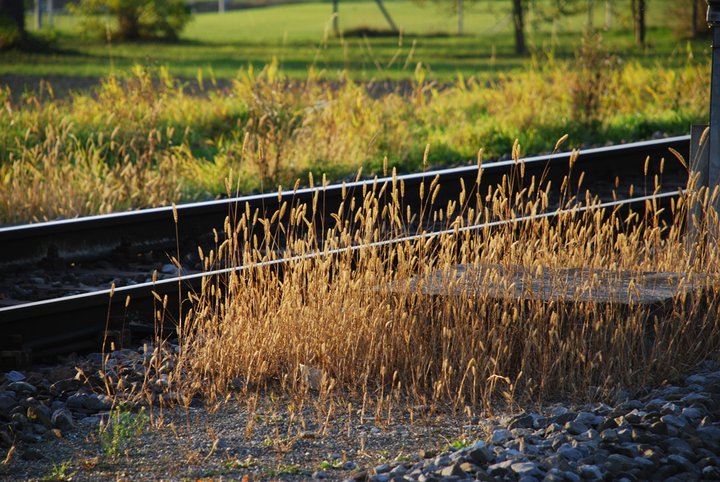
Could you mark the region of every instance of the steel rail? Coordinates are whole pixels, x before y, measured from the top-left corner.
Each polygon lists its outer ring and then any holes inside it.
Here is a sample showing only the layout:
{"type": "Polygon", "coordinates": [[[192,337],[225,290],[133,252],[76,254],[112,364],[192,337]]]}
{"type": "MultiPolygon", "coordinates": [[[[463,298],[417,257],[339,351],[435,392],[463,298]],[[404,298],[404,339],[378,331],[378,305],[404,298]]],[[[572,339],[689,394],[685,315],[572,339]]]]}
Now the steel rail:
{"type": "Polygon", "coordinates": [[[503,220],[402,237],[395,239],[284,258],[259,264],[227,268],[148,283],[139,284],[4,308],[0,308],[0,331],[10,345],[0,347],[0,353],[6,360],[11,358],[18,364],[30,359],[90,348],[97,345],[98,337],[109,327],[116,329],[130,326],[134,321],[144,321],[147,326],[157,312],[166,306],[167,326],[173,326],[173,320],[178,320],[178,311],[183,304],[189,310],[191,301],[186,294],[200,292],[203,281],[258,267],[279,267],[287,263],[322,256],[328,256],[403,243],[429,239],[451,234],[487,230],[518,223],[531,222],[569,212],[581,213],[591,209],[601,209],[617,211],[623,209],[631,210],[638,205],[642,210],[649,201],[658,204],[660,210],[667,207],[682,194],[681,190],[623,200],[577,206],[570,209],[518,217],[511,220],[503,220]]]}
{"type": "MultiPolygon", "coordinates": [[[[175,249],[175,245],[190,246],[192,250],[215,229],[222,232],[226,217],[248,205],[251,211],[260,210],[260,218],[273,213],[285,202],[309,203],[318,190],[322,192],[324,214],[335,212],[342,201],[342,193],[349,189],[351,196],[369,182],[388,183],[392,181],[392,177],[383,177],[372,181],[364,180],[282,192],[253,195],[155,208],[22,225],[0,227],[0,270],[39,262],[45,259],[75,261],[106,256],[118,251],[141,252],[156,249],[175,249]]],[[[528,183],[532,178],[550,180],[557,186],[568,173],[569,160],[578,155],[572,169],[573,182],[577,180],[581,172],[585,172],[585,179],[603,179],[610,181],[616,177],[642,176],[646,157],[664,156],[664,172],[683,172],[685,168],[668,149],[674,149],[687,159],[689,154],[689,136],[675,137],[627,144],[524,158],[521,162],[524,170],[524,178],[528,183]]],[[[417,187],[438,177],[442,189],[437,199],[439,206],[456,198],[462,186],[473,187],[478,175],[478,165],[473,165],[397,176],[397,180],[406,184],[406,204],[420,203],[417,187]]],[[[476,191],[481,193],[502,182],[502,177],[519,164],[513,160],[483,163],[481,182],[476,191]]],[[[657,174],[661,168],[657,158],[649,166],[649,176],[657,174]]],[[[179,258],[183,253],[172,253],[179,258]]]]}

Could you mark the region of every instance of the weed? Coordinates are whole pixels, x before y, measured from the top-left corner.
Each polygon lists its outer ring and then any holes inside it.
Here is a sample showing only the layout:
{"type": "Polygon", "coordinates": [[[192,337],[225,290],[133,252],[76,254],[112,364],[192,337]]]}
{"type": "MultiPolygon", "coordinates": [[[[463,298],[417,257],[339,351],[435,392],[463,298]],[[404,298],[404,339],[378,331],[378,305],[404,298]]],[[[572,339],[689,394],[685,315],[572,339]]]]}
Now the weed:
{"type": "Polygon", "coordinates": [[[145,430],[148,419],[143,408],[139,412],[135,414],[126,405],[120,405],[111,411],[109,419],[106,424],[100,427],[99,431],[101,448],[106,455],[113,458],[121,454],[127,455],[137,444],[137,437],[145,430]]]}
{"type": "Polygon", "coordinates": [[[69,460],[64,462],[59,465],[53,464],[53,468],[50,475],[43,477],[42,481],[43,480],[72,480],[73,476],[77,473],[77,471],[71,472],[67,472],[73,460],[69,460]]]}
{"type": "Polygon", "coordinates": [[[320,463],[320,468],[325,469],[342,469],[344,464],[342,460],[333,460],[331,461],[324,461],[320,463]]]}
{"type": "Polygon", "coordinates": [[[461,449],[469,446],[473,444],[474,442],[475,441],[470,441],[466,439],[458,439],[446,445],[443,450],[445,450],[451,447],[452,448],[456,450],[460,450],[461,449]]]}
{"type": "Polygon", "coordinates": [[[256,466],[258,462],[249,456],[243,461],[236,460],[225,463],[222,465],[230,469],[248,469],[256,466]]]}
{"type": "Polygon", "coordinates": [[[308,474],[308,471],[301,468],[295,465],[279,465],[276,469],[272,469],[264,473],[266,476],[270,477],[284,475],[291,475],[308,474]]]}
{"type": "Polygon", "coordinates": [[[303,82],[291,81],[274,62],[258,73],[248,68],[226,90],[210,89],[202,96],[188,94],[181,80],[173,78],[166,69],[141,67],[122,77],[107,76],[93,94],[77,94],[68,99],[46,99],[38,94],[20,102],[0,90],[0,145],[8,147],[0,151],[0,223],[27,222],[156,206],[227,194],[224,179],[235,178],[239,192],[279,185],[293,185],[299,176],[327,174],[329,178],[343,178],[362,168],[367,175],[381,171],[384,158],[401,170],[420,169],[428,143],[431,147],[426,162],[431,165],[455,164],[474,159],[478,148],[484,147],[486,156],[506,156],[517,138],[527,152],[552,151],[557,139],[569,133],[566,145],[642,139],[657,133],[684,134],[689,124],[704,122],[707,114],[706,88],[710,77],[709,64],[689,59],[665,69],[648,68],[634,62],[617,63],[589,37],[574,62],[551,59],[534,68],[489,82],[480,78],[461,79],[440,89],[418,69],[409,91],[402,96],[390,90],[373,97],[365,86],[346,78],[334,85],[312,70],[303,82]]]}
{"type": "Polygon", "coordinates": [[[270,424],[282,422],[283,418],[279,416],[270,416],[256,415],[253,417],[256,422],[261,423],[266,423],[270,424]]]}

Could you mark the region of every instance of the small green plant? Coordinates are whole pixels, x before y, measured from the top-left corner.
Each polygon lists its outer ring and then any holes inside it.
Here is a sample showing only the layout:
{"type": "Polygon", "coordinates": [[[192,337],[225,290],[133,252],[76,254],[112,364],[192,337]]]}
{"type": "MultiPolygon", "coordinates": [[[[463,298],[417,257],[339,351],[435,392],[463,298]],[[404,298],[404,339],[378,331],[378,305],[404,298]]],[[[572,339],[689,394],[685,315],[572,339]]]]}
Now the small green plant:
{"type": "Polygon", "coordinates": [[[42,481],[43,480],[71,480],[77,471],[67,472],[72,460],[68,460],[58,465],[53,462],[53,467],[50,475],[43,477],[42,481]]]}
{"type": "Polygon", "coordinates": [[[136,445],[136,437],[145,429],[148,419],[143,407],[138,414],[133,414],[128,406],[122,404],[111,411],[110,418],[106,424],[100,428],[100,441],[102,449],[109,457],[115,457],[122,453],[129,454],[130,450],[136,445]]]}
{"type": "Polygon", "coordinates": [[[248,469],[257,465],[257,461],[252,458],[252,456],[248,456],[244,461],[237,460],[229,461],[223,464],[226,468],[231,469],[248,469]]]}
{"type": "Polygon", "coordinates": [[[266,472],[266,475],[270,477],[282,475],[293,475],[306,474],[307,471],[295,465],[279,465],[276,469],[272,469],[266,472]]]}
{"type": "Polygon", "coordinates": [[[283,421],[282,417],[278,416],[272,416],[254,415],[254,420],[259,423],[278,423],[283,421]]]}
{"type": "Polygon", "coordinates": [[[323,469],[341,469],[343,466],[343,462],[339,459],[335,459],[337,460],[328,461],[324,461],[319,465],[323,469]]]}
{"type": "Polygon", "coordinates": [[[457,450],[467,447],[473,444],[475,442],[465,439],[459,439],[445,445],[444,450],[446,450],[451,447],[457,450]]]}

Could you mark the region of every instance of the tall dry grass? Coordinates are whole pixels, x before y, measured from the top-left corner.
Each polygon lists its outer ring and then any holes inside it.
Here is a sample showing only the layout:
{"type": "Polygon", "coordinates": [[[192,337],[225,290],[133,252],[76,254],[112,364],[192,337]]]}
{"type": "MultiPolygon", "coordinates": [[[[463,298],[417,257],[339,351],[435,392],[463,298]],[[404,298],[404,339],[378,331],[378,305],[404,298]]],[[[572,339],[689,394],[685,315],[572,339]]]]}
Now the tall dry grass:
{"type": "Polygon", "coordinates": [[[421,186],[423,207],[406,206],[404,185],[394,180],[390,186],[367,182],[360,197],[348,197],[338,212],[324,218],[320,196],[309,205],[285,205],[269,219],[257,219],[257,214],[242,210],[226,223],[227,238],[203,256],[207,267],[242,264],[248,268],[205,282],[202,291],[193,295],[193,307],[178,327],[181,348],[169,383],[172,391],[218,398],[240,383],[250,392],[269,388],[303,396],[318,381],[320,392],[368,400],[382,408],[400,397],[419,404],[444,403],[488,409],[549,401],[562,397],[584,400],[610,399],[620,388],[632,391],[668,380],[708,359],[717,359],[720,340],[717,243],[708,243],[699,257],[683,233],[687,209],[706,193],[690,191],[672,206],[672,222],[664,222],[668,213],[651,200],[644,215],[599,207],[597,200],[566,197],[575,208],[552,219],[537,217],[550,206],[547,186],[533,186],[520,192],[511,192],[509,178],[496,189],[476,197],[470,187],[445,206],[433,206],[435,184],[421,186]],[[663,306],[643,304],[637,300],[644,272],[680,272],[673,284],[674,295],[663,306]],[[607,288],[629,275],[628,286],[602,302],[583,300],[583,294],[607,288]],[[569,283],[569,297],[547,300],[546,289],[529,281],[544,269],[546,288],[569,283]],[[559,275],[563,267],[601,270],[574,283],[559,275]],[[493,228],[467,228],[492,217],[516,221],[493,228]],[[514,296],[516,281],[502,274],[515,269],[526,282],[522,296],[514,296]],[[388,245],[380,241],[406,236],[409,230],[418,235],[388,245]],[[428,229],[440,225],[447,231],[431,236],[428,229]]]}

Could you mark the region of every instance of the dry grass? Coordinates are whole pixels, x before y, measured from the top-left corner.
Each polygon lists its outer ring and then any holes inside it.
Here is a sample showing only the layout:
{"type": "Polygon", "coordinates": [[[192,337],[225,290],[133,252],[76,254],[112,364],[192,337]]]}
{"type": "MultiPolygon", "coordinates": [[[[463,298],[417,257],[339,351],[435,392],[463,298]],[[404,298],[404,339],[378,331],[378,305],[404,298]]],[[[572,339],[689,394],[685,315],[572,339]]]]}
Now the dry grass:
{"type": "MultiPolygon", "coordinates": [[[[439,403],[484,410],[568,398],[579,400],[611,398],[618,389],[632,390],[669,379],[718,354],[720,326],[717,277],[706,277],[690,289],[693,273],[718,273],[717,243],[708,243],[700,257],[691,251],[682,231],[687,208],[699,198],[689,193],[673,206],[671,224],[664,223],[662,210],[649,201],[646,214],[625,216],[598,207],[591,198],[582,202],[588,209],[559,215],[557,219],[517,221],[495,229],[464,229],[489,218],[514,219],[543,212],[549,204],[545,188],[534,187],[513,193],[510,178],[493,192],[475,198],[470,187],[446,206],[433,206],[434,185],[421,187],[425,205],[417,209],[405,205],[403,183],[379,186],[369,181],[360,199],[348,198],[340,210],[323,220],[320,200],[309,205],[285,206],[270,219],[257,219],[254,212],[241,212],[226,224],[227,239],[204,257],[207,267],[245,264],[248,269],[207,281],[202,291],[193,296],[193,307],[179,327],[180,349],[168,386],[185,401],[197,393],[215,401],[239,386],[248,395],[271,388],[302,400],[316,387],[320,401],[339,396],[370,403],[378,411],[389,409],[400,398],[420,405],[439,403]],[[456,278],[454,269],[457,263],[480,269],[488,266],[521,267],[530,275],[541,267],[608,268],[610,275],[591,277],[574,288],[578,294],[613,282],[616,269],[634,273],[628,290],[607,303],[543,301],[543,294],[528,288],[523,299],[490,296],[489,283],[508,284],[491,268],[485,278],[474,276],[472,268],[456,278]],[[676,286],[676,296],[661,309],[633,301],[643,271],[685,273],[676,286]],[[428,223],[445,226],[449,232],[434,237],[426,233],[428,223]],[[421,236],[386,245],[377,242],[404,236],[411,230],[421,236]],[[439,297],[426,295],[434,279],[441,279],[439,297]],[[287,262],[273,266],[266,262],[280,259],[287,262]]],[[[578,201],[568,196],[567,206],[578,201]]],[[[550,278],[549,284],[564,282],[550,278]]]]}

